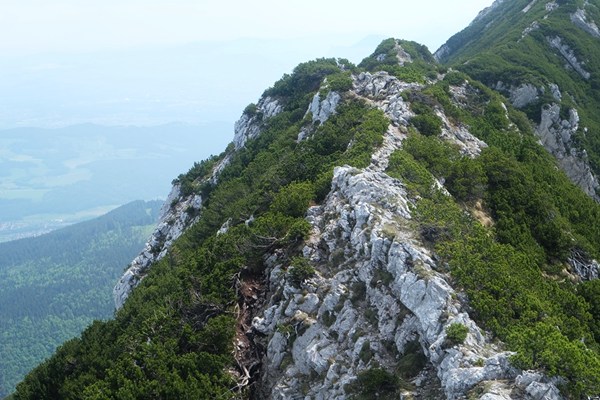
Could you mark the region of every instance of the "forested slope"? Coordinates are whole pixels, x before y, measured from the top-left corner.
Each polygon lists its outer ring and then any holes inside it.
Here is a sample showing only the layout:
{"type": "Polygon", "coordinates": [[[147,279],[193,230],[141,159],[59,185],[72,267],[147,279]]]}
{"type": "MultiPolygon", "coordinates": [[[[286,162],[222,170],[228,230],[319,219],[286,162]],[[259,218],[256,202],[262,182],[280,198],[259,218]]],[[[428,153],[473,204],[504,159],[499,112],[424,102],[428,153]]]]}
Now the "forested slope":
{"type": "Polygon", "coordinates": [[[600,174],[600,118],[597,111],[600,94],[600,32],[597,25],[600,20],[600,2],[596,0],[531,1],[527,0],[504,1],[499,0],[468,27],[448,40],[436,53],[437,59],[447,65],[465,72],[508,97],[513,105],[523,110],[536,125],[536,132],[548,150],[561,160],[561,166],[568,172],[572,169],[571,179],[577,182],[587,180],[588,192],[595,197],[599,188],[597,178],[587,177],[585,164],[589,164],[594,175],[600,174]],[[560,129],[566,127],[570,123],[569,129],[560,129]]]}
{"type": "Polygon", "coordinates": [[[6,396],[30,369],[53,353],[58,345],[77,335],[94,320],[108,319],[113,315],[112,287],[126,265],[140,249],[156,222],[161,203],[157,201],[147,202],[137,201],[118,208],[101,217],[61,229],[38,237],[19,240],[0,244],[0,397],[6,396]]]}

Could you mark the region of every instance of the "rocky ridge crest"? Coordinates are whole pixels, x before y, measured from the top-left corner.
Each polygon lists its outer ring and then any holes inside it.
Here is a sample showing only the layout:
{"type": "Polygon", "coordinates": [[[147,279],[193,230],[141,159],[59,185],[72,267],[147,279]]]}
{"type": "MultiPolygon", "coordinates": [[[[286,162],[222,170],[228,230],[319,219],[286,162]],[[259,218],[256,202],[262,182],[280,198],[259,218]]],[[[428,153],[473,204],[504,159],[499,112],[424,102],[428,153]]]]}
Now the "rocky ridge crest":
{"type": "MultiPolygon", "coordinates": [[[[512,399],[561,399],[555,385],[541,374],[516,370],[508,361],[510,354],[491,341],[469,316],[459,294],[451,287],[443,269],[411,229],[411,199],[402,182],[385,174],[389,154],[401,147],[412,112],[400,93],[419,85],[402,82],[386,73],[362,73],[355,77],[352,94],[383,110],[391,122],[381,147],[372,157],[371,165],[364,169],[343,166],[335,168],[331,191],[322,205],[310,208],[306,216],[312,227],[312,232],[302,252],[318,273],[299,288],[286,277],[287,264],[274,253],[267,261],[267,293],[264,307],[253,319],[252,326],[266,350],[264,355],[260,397],[284,400],[301,396],[318,399],[346,399],[348,388],[361,371],[376,365],[392,370],[414,342],[429,362],[415,379],[412,395],[443,396],[449,399],[461,398],[475,387],[484,388],[479,398],[489,400],[512,399]],[[465,342],[458,346],[447,345],[446,329],[456,322],[468,327],[469,333],[465,342]]],[[[460,141],[470,135],[464,126],[459,131],[444,118],[444,130],[449,141],[460,141]]],[[[472,140],[466,153],[475,158],[486,143],[472,140]]]]}

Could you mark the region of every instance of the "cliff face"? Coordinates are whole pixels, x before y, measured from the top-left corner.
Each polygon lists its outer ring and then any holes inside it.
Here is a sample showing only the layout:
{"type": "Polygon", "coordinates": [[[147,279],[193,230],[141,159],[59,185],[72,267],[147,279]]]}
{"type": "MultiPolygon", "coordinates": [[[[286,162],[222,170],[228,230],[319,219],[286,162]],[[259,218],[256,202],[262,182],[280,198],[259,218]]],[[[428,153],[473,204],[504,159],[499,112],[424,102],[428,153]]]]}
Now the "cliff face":
{"type": "Polygon", "coordinates": [[[164,257],[167,253],[174,240],[180,237],[186,228],[198,219],[193,215],[200,210],[202,203],[202,197],[195,194],[184,197],[180,192],[180,185],[175,184],[161,209],[158,223],[156,228],[146,243],[141,253],[133,260],[115,286],[113,290],[113,294],[116,310],[120,309],[133,289],[140,283],[150,266],[164,257]]]}

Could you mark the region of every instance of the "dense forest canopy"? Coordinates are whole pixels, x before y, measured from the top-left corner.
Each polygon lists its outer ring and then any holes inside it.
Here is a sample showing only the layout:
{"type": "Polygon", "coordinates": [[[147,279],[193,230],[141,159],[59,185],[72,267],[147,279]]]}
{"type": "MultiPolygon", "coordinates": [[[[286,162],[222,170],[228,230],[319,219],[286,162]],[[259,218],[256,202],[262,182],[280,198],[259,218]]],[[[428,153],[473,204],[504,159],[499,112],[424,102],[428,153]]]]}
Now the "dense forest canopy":
{"type": "Polygon", "coordinates": [[[38,237],[19,240],[0,244],[0,318],[2,325],[0,340],[0,397],[9,394],[30,369],[52,354],[61,343],[77,335],[94,320],[105,320],[113,316],[112,288],[124,268],[139,251],[156,222],[161,203],[157,201],[149,202],[137,201],[118,208],[101,217],[64,228],[38,237]]]}

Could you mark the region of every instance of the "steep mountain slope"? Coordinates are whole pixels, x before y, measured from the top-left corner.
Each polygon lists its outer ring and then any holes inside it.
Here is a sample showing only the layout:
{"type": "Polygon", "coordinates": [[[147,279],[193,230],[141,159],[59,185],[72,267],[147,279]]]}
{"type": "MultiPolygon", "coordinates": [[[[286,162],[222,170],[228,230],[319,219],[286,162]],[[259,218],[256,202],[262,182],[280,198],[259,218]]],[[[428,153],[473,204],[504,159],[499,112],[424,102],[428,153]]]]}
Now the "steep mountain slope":
{"type": "Polygon", "coordinates": [[[536,133],[548,151],[555,155],[567,175],[587,193],[598,201],[599,184],[597,176],[600,172],[600,119],[597,110],[600,93],[600,31],[595,23],[600,20],[600,3],[596,0],[564,0],[560,1],[534,0],[520,0],[510,1],[498,0],[489,8],[483,11],[469,27],[454,36],[436,52],[436,58],[464,72],[506,95],[514,106],[523,110],[537,124],[536,133]]]}
{"type": "Polygon", "coordinates": [[[139,249],[154,226],[161,203],[157,201],[147,202],[137,201],[118,208],[99,218],[70,226],[39,237],[19,240],[0,244],[0,398],[8,395],[27,372],[53,353],[58,346],[68,339],[76,336],[95,319],[107,319],[113,315],[110,291],[115,279],[122,271],[122,267],[139,249]]]}
{"type": "Polygon", "coordinates": [[[267,90],[258,102],[247,107],[236,126],[234,141],[222,155],[199,163],[175,180],[167,212],[144,250],[114,289],[118,310],[114,320],[93,325],[79,338],[66,343],[19,385],[13,399],[65,398],[110,399],[139,398],[299,398],[338,399],[405,398],[550,399],[600,394],[600,288],[596,258],[600,255],[600,207],[562,174],[553,158],[540,146],[525,115],[511,106],[506,99],[466,75],[437,66],[427,49],[415,43],[389,39],[357,67],[344,60],[322,59],[302,64],[267,90]]]}

